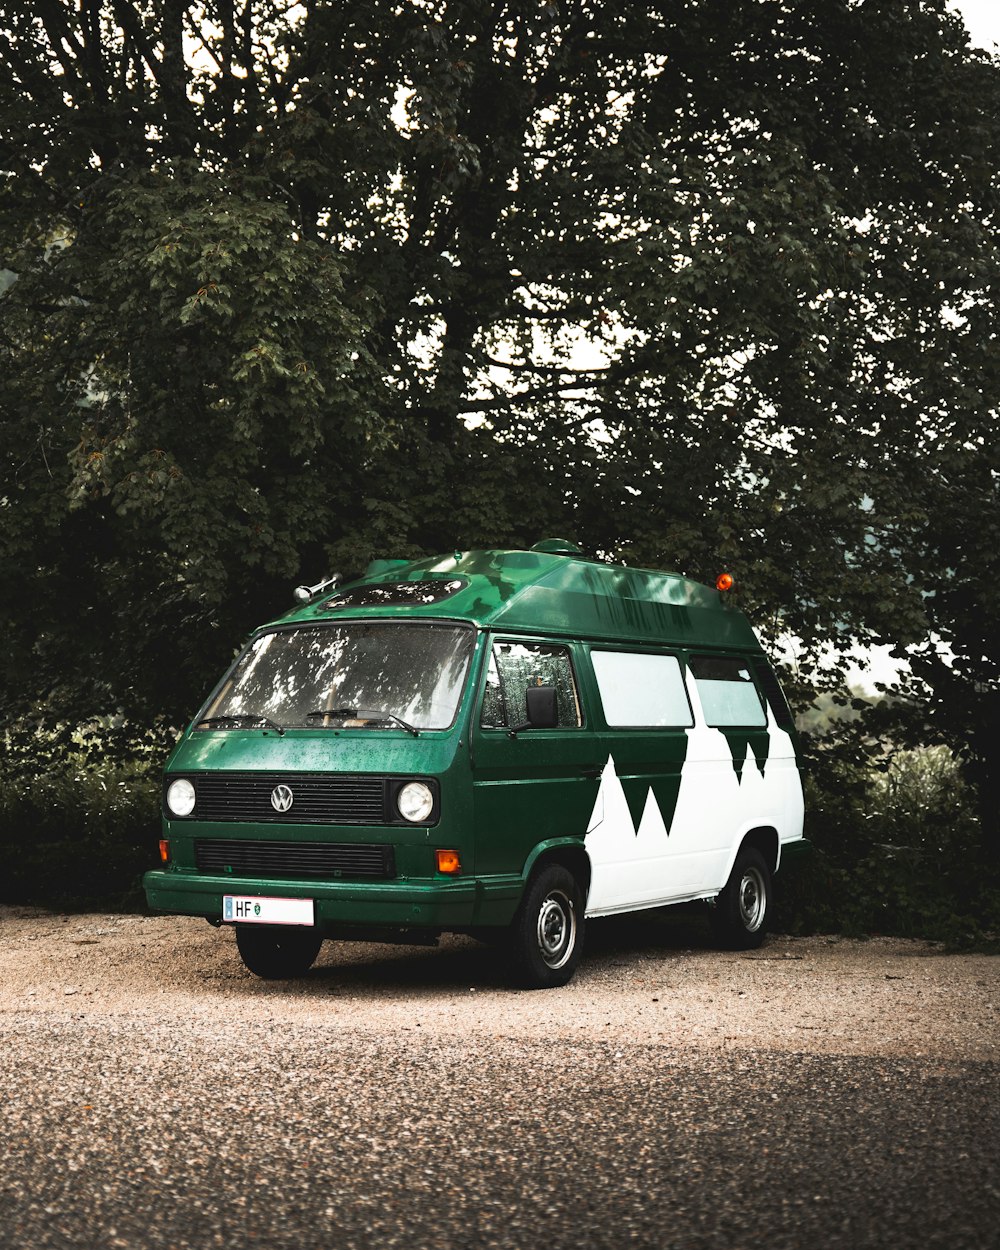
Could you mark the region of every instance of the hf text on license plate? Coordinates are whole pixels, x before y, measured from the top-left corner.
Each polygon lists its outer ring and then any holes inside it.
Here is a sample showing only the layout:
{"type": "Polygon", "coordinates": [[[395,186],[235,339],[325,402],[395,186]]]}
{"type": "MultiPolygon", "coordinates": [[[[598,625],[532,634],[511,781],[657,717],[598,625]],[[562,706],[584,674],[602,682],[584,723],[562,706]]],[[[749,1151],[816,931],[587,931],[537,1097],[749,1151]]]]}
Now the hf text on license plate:
{"type": "Polygon", "coordinates": [[[272,897],[224,895],[222,921],[227,922],[303,926],[314,926],[314,904],[312,899],[295,899],[272,897]]]}

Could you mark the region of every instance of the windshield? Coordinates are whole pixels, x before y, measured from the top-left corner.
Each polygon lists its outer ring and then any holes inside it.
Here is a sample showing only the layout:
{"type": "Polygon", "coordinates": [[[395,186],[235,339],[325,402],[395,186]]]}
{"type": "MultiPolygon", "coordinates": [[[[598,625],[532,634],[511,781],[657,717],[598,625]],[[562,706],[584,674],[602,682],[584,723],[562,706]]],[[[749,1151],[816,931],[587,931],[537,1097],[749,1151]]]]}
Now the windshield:
{"type": "Polygon", "coordinates": [[[273,631],[255,638],[195,728],[237,728],[270,721],[277,727],[446,729],[455,719],[475,639],[474,630],[461,627],[388,623],[346,622],[338,625],[273,631]]]}

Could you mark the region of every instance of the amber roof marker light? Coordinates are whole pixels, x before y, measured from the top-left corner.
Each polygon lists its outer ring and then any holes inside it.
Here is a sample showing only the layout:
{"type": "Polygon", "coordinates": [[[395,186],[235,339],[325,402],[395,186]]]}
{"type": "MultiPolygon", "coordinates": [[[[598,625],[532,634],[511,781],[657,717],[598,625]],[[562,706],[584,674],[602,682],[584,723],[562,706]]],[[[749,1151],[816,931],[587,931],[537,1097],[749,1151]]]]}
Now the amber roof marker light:
{"type": "Polygon", "coordinates": [[[716,581],[716,587],[719,592],[724,593],[730,591],[734,585],[734,578],[730,573],[724,572],[719,575],[716,581]]]}

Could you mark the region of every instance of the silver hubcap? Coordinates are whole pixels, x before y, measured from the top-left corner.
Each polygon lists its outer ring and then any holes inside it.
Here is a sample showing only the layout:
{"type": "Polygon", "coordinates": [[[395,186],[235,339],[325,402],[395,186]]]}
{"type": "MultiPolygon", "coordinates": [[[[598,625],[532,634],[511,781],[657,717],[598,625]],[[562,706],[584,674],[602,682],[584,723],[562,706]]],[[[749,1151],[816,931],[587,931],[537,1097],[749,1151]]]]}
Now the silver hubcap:
{"type": "Polygon", "coordinates": [[[739,896],[740,919],[747,932],[756,932],[761,926],[764,920],[767,905],[766,888],[763,876],[758,869],[752,867],[745,870],[740,883],[739,896]]]}
{"type": "Polygon", "coordinates": [[[538,947],[542,958],[548,967],[556,969],[564,965],[571,955],[575,945],[576,929],[575,911],[570,899],[560,891],[552,891],[543,901],[538,913],[537,930],[538,947]]]}

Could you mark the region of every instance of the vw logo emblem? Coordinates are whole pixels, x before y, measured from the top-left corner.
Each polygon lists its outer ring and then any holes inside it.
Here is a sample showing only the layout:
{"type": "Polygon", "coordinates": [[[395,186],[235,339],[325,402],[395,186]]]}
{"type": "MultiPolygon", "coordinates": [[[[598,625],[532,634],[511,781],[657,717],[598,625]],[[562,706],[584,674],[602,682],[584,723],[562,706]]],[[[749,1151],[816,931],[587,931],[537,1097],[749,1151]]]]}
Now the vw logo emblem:
{"type": "Polygon", "coordinates": [[[291,809],[294,799],[293,793],[290,787],[285,784],[280,784],[271,791],[270,801],[274,810],[279,813],[286,813],[291,809]]]}

